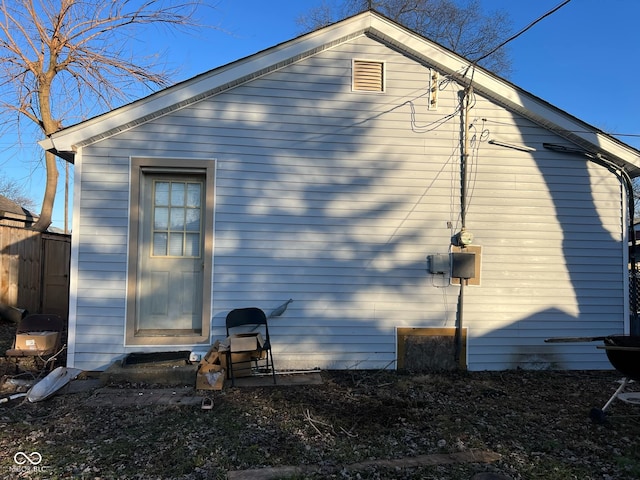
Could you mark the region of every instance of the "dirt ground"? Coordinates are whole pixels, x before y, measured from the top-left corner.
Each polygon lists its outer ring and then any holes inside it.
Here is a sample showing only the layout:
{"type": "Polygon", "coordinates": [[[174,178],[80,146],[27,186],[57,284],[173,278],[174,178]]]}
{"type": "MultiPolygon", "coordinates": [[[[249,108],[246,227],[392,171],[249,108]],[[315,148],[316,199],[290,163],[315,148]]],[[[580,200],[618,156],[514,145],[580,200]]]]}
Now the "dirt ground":
{"type": "MultiPolygon", "coordinates": [[[[314,385],[229,388],[214,392],[193,391],[213,399],[213,410],[203,410],[199,403],[188,405],[97,405],[92,388],[79,393],[63,392],[43,402],[31,403],[18,399],[0,404],[0,478],[167,479],[282,478],[299,479],[479,479],[479,474],[494,474],[493,479],[622,480],[640,478],[640,407],[615,400],[605,423],[595,423],[588,417],[592,407],[602,407],[617,387],[620,376],[616,372],[508,371],[504,372],[402,373],[387,371],[322,371],[323,384],[314,385]],[[272,477],[258,477],[258,472],[272,472],[272,477]]],[[[155,385],[118,386],[143,394],[155,385]]],[[[13,366],[0,359],[5,380],[14,374],[13,366]]]]}

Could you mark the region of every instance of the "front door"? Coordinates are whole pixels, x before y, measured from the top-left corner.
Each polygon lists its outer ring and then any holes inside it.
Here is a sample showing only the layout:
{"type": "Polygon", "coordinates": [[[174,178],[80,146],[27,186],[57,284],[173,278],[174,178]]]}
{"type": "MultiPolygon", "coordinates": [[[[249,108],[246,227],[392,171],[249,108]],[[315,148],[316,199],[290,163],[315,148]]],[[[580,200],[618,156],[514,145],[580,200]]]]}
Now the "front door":
{"type": "Polygon", "coordinates": [[[137,293],[136,336],[190,336],[202,334],[202,302],[204,261],[203,215],[205,182],[204,176],[187,175],[145,174],[142,183],[140,222],[139,264],[137,293]]]}

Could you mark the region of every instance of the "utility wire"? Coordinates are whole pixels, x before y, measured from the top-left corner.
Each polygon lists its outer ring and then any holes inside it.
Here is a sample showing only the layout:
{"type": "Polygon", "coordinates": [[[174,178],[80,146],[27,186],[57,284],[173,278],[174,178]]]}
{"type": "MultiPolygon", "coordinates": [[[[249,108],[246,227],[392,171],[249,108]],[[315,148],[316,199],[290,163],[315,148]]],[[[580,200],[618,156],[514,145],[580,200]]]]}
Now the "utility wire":
{"type": "Polygon", "coordinates": [[[608,135],[615,136],[634,137],[640,137],[640,134],[625,133],[609,132],[604,132],[608,134],[608,135]]]}
{"type": "Polygon", "coordinates": [[[566,0],[531,23],[523,29],[506,40],[487,53],[473,61],[473,64],[477,64],[477,63],[491,55],[504,46],[526,32],[536,24],[545,18],[551,15],[570,2],[572,0],[566,0]]]}
{"type": "MultiPolygon", "coordinates": [[[[601,133],[614,137],[629,137],[640,138],[640,133],[633,133],[613,132],[602,130],[601,129],[601,133]]],[[[484,118],[483,116],[482,121],[500,125],[517,126],[516,122],[509,122],[491,119],[492,118],[484,118]]],[[[570,130],[565,130],[566,132],[573,133],[593,133],[593,130],[581,129],[572,129],[570,130]]]]}

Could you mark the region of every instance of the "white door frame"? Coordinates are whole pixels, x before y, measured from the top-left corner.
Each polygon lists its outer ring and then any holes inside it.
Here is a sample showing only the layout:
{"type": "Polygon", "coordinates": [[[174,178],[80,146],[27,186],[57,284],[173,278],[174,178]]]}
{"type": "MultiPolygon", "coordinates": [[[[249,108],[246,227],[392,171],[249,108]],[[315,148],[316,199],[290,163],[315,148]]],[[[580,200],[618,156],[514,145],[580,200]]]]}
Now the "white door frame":
{"type": "Polygon", "coordinates": [[[158,158],[145,157],[135,157],[130,159],[130,203],[127,282],[125,345],[164,345],[168,346],[210,344],[213,252],[213,237],[215,189],[215,175],[216,161],[211,159],[158,158]],[[202,292],[200,296],[202,303],[202,324],[200,332],[180,332],[176,335],[169,330],[152,332],[138,331],[137,317],[138,307],[136,303],[138,290],[139,271],[141,264],[139,243],[142,237],[142,232],[140,228],[143,186],[146,173],[150,174],[185,175],[197,175],[203,178],[204,183],[202,224],[203,243],[202,262],[202,292]]]}

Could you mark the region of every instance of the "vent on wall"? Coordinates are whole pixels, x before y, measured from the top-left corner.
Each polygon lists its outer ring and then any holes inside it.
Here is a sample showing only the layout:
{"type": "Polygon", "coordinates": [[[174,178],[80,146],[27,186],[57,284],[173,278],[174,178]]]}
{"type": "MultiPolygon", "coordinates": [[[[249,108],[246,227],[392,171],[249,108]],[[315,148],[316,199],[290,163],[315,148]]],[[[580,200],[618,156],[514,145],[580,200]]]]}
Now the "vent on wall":
{"type": "Polygon", "coordinates": [[[353,62],[353,91],[376,92],[384,92],[384,70],[382,62],[355,60],[353,62]]]}

